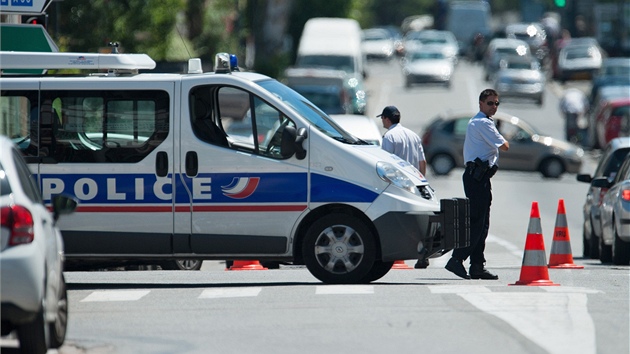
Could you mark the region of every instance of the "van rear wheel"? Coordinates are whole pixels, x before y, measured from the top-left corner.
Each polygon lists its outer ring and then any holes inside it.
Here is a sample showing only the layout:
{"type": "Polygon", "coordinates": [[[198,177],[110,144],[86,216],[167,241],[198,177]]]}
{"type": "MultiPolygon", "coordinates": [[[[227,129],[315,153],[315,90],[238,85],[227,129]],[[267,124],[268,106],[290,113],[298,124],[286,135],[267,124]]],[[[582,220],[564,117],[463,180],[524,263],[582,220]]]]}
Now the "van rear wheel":
{"type": "Polygon", "coordinates": [[[368,275],[375,262],[375,237],[366,225],[356,217],[346,214],[329,214],[319,219],[308,229],[302,245],[304,263],[313,276],[325,283],[336,284],[348,283],[349,284],[365,282],[368,275]]]}
{"type": "Polygon", "coordinates": [[[176,260],[172,261],[166,261],[160,264],[160,265],[163,270],[200,270],[202,264],[202,260],[176,260]]]}

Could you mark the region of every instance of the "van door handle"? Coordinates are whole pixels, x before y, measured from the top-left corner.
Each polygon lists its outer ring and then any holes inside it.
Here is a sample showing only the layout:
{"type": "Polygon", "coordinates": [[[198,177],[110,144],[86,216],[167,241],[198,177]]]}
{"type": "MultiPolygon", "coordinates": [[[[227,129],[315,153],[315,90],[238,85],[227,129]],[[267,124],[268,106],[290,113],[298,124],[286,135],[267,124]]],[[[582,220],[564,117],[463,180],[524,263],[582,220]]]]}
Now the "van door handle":
{"type": "Polygon", "coordinates": [[[156,174],[160,177],[166,177],[168,173],[168,156],[166,152],[162,151],[161,151],[157,153],[155,166],[156,168],[156,174]]]}
{"type": "Polygon", "coordinates": [[[198,157],[195,151],[190,151],[186,153],[185,163],[186,175],[190,177],[194,177],[197,176],[198,172],[198,157]]]}

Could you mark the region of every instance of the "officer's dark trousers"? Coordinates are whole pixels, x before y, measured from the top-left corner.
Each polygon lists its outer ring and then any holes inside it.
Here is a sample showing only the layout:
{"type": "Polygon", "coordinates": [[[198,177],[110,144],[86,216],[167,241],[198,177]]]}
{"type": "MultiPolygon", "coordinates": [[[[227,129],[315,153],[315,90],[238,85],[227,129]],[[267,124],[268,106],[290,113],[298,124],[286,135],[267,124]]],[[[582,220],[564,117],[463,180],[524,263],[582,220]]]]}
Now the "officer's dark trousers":
{"type": "Polygon", "coordinates": [[[485,244],[489,229],[490,209],[492,197],[490,177],[484,176],[481,181],[476,181],[469,172],[469,168],[466,168],[463,177],[463,184],[465,193],[470,202],[470,246],[463,248],[454,249],[452,255],[455,258],[463,261],[470,257],[470,264],[479,264],[483,265],[486,261],[484,256],[485,244]]]}

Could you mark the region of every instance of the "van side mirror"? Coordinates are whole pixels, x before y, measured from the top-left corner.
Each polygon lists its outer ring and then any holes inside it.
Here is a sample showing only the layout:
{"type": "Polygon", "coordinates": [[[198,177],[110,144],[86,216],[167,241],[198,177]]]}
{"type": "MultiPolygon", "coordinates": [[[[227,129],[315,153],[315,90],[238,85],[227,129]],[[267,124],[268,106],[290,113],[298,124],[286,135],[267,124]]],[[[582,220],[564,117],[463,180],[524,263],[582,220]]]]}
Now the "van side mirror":
{"type": "Polygon", "coordinates": [[[60,215],[69,214],[75,211],[78,204],[78,201],[74,198],[67,195],[63,195],[54,195],[51,201],[54,221],[58,220],[60,215]]]}
{"type": "Polygon", "coordinates": [[[297,159],[304,159],[306,156],[306,151],[303,146],[303,143],[306,139],[308,134],[305,128],[301,128],[297,131],[294,127],[288,126],[284,128],[282,133],[281,148],[281,153],[284,158],[288,158],[295,154],[297,159]]]}

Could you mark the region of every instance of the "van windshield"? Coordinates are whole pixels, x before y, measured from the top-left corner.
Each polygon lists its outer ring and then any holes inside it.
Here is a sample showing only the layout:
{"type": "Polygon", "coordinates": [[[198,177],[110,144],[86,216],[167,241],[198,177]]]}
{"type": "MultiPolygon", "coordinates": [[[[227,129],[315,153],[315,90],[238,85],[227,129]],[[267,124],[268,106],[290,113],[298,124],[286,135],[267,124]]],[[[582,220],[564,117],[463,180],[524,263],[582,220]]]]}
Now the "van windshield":
{"type": "Polygon", "coordinates": [[[345,131],[337,124],[324,112],[307,99],[292,89],[281,83],[272,79],[256,82],[260,86],[276,96],[280,100],[295,110],[303,117],[309,121],[313,126],[321,132],[334,139],[345,143],[362,145],[368,143],[354,137],[345,131]]]}

